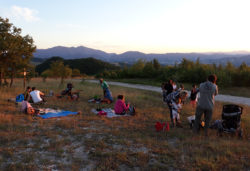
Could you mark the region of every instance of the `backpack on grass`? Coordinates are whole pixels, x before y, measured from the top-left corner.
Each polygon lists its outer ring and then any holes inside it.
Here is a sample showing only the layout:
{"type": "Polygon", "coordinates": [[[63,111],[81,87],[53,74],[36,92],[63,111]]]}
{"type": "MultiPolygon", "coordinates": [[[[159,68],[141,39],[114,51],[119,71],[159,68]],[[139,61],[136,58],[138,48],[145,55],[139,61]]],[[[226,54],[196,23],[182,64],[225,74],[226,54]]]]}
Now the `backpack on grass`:
{"type": "Polygon", "coordinates": [[[135,107],[131,106],[129,108],[129,114],[131,115],[135,115],[136,114],[135,107]]]}
{"type": "Polygon", "coordinates": [[[20,95],[16,96],[16,102],[22,102],[24,99],[24,95],[22,94],[18,94],[20,95]]]}

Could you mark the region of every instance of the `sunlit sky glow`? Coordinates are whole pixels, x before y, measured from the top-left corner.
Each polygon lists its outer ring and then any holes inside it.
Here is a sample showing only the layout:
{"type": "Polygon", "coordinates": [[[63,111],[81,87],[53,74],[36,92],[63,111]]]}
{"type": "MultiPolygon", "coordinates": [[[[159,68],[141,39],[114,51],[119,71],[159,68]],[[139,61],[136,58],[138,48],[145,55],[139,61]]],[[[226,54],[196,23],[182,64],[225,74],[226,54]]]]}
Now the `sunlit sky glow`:
{"type": "Polygon", "coordinates": [[[132,50],[147,53],[188,52],[227,52],[243,50],[250,51],[250,1],[248,0],[70,0],[0,0],[0,16],[4,18],[9,18],[11,23],[18,27],[22,28],[23,34],[28,34],[32,36],[38,49],[49,48],[55,46],[85,46],[91,48],[99,49],[108,52],[121,53],[132,50]]]}

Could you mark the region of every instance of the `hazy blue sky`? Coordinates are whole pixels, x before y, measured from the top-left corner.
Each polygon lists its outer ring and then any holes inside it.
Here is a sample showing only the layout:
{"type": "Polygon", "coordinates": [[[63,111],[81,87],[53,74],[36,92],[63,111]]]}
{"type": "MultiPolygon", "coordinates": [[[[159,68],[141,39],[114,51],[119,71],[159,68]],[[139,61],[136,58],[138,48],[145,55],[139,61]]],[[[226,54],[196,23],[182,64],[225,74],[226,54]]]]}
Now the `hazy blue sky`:
{"type": "Polygon", "coordinates": [[[9,18],[11,23],[18,27],[22,28],[24,34],[28,34],[32,36],[38,49],[47,48],[60,45],[69,47],[74,46],[85,46],[102,50],[109,52],[121,53],[126,51],[133,50],[149,53],[188,52],[234,51],[237,50],[245,50],[250,51],[250,0],[0,0],[0,16],[4,18],[9,18]]]}

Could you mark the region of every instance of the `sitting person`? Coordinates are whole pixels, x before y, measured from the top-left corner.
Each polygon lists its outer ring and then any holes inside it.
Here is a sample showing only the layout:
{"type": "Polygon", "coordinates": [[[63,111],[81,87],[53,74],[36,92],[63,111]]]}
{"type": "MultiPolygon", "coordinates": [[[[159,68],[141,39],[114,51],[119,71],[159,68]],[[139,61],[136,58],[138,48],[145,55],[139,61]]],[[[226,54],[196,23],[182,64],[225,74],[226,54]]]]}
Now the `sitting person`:
{"type": "Polygon", "coordinates": [[[22,101],[21,107],[21,111],[26,114],[34,115],[36,112],[40,112],[39,111],[34,109],[29,102],[24,100],[25,101],[22,101]]]}
{"type": "Polygon", "coordinates": [[[33,103],[45,102],[44,98],[43,100],[44,93],[38,90],[36,90],[36,87],[32,87],[32,92],[31,90],[30,95],[32,99],[33,103]]]}
{"type": "Polygon", "coordinates": [[[115,104],[114,110],[116,114],[122,115],[126,114],[126,113],[129,109],[129,104],[126,105],[125,102],[125,97],[122,95],[118,95],[117,99],[118,99],[115,104]]]}
{"type": "Polygon", "coordinates": [[[72,95],[72,91],[73,85],[72,83],[68,83],[66,89],[61,92],[61,95],[66,95],[71,96],[72,95]]]}
{"type": "Polygon", "coordinates": [[[30,93],[32,90],[30,86],[28,86],[25,91],[24,94],[24,100],[26,101],[30,101],[31,100],[30,93]]]}
{"type": "Polygon", "coordinates": [[[66,89],[61,92],[61,94],[62,96],[67,95],[69,98],[70,96],[70,99],[74,100],[78,100],[79,96],[79,92],[72,92],[73,86],[73,84],[72,83],[68,83],[66,89]]]}

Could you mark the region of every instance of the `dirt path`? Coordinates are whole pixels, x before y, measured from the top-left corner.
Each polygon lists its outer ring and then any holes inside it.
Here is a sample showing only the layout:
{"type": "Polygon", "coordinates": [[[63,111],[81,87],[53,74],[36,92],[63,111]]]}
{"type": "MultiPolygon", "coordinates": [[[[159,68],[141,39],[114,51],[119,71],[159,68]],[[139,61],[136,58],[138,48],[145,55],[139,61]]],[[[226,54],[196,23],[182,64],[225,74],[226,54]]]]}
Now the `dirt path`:
{"type": "MultiPolygon", "coordinates": [[[[222,95],[218,94],[220,95],[215,96],[215,100],[217,101],[228,102],[237,104],[241,104],[250,106],[250,98],[242,97],[227,95],[222,95]]],[[[133,88],[147,90],[161,93],[162,91],[160,87],[145,85],[137,84],[133,84],[117,82],[108,81],[106,82],[110,85],[115,85],[120,86],[133,88]]],[[[99,81],[97,80],[87,80],[88,82],[95,83],[99,83],[99,81]]]]}

